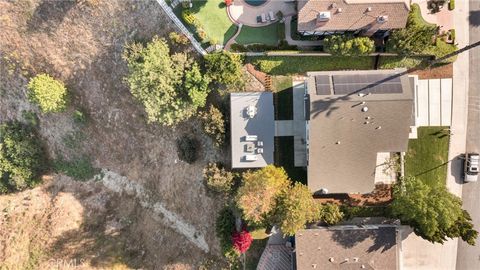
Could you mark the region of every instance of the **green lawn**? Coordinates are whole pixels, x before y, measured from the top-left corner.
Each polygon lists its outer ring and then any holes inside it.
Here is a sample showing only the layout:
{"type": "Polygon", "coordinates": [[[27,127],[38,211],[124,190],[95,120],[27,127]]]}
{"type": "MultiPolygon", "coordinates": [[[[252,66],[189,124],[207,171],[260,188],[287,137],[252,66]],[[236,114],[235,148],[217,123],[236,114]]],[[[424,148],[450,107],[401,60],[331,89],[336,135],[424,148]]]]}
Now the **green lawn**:
{"type": "Polygon", "coordinates": [[[228,17],[226,12],[226,8],[223,0],[197,0],[193,2],[193,7],[191,10],[194,15],[199,21],[201,25],[206,32],[208,37],[215,40],[220,44],[224,44],[236,33],[237,27],[232,23],[228,17]]]}
{"type": "Polygon", "coordinates": [[[367,56],[363,57],[326,56],[258,56],[245,58],[247,62],[251,63],[257,67],[262,71],[274,75],[279,75],[300,74],[311,71],[345,70],[368,70],[374,68],[374,57],[367,56]]]}
{"type": "Polygon", "coordinates": [[[410,19],[415,23],[419,25],[431,26],[435,26],[437,25],[425,21],[421,14],[421,10],[419,5],[417,4],[412,4],[411,6],[411,10],[409,14],[410,19]]]}
{"type": "Polygon", "coordinates": [[[431,186],[438,185],[438,184],[445,185],[446,181],[448,155],[449,141],[448,131],[444,130],[449,127],[422,127],[418,129],[418,139],[409,140],[409,145],[405,161],[405,173],[407,177],[412,176],[422,180],[425,183],[431,186]]]}
{"type": "Polygon", "coordinates": [[[275,120],[293,120],[293,99],[292,78],[289,76],[272,76],[272,83],[274,94],[275,104],[274,109],[275,107],[275,120]]]}
{"type": "Polygon", "coordinates": [[[236,39],[236,43],[244,45],[258,43],[269,45],[277,45],[279,41],[279,27],[281,27],[279,23],[275,23],[270,25],[262,27],[255,27],[243,26],[241,31],[239,35],[236,39]]]}
{"type": "Polygon", "coordinates": [[[421,68],[425,67],[429,58],[430,57],[416,56],[407,57],[399,56],[384,56],[380,57],[378,68],[381,69],[390,69],[403,67],[406,68],[412,68],[417,67],[421,68]]]}
{"type": "Polygon", "coordinates": [[[287,137],[275,137],[275,165],[283,167],[291,179],[296,182],[300,182],[307,185],[307,172],[305,168],[299,167],[294,166],[294,136],[289,136],[287,137]]]}

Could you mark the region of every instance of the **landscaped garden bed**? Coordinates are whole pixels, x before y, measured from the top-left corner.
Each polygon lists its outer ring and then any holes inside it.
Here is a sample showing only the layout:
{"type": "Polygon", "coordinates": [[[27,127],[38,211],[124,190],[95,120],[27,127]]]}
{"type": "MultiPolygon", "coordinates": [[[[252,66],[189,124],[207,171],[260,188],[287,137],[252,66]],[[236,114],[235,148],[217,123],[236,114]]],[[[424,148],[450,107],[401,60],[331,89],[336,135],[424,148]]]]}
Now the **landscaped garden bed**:
{"type": "Polygon", "coordinates": [[[326,56],[265,56],[253,57],[246,57],[246,61],[253,64],[261,71],[273,75],[278,75],[301,74],[311,71],[344,70],[368,70],[374,68],[374,57],[367,56],[363,57],[326,56]]]}

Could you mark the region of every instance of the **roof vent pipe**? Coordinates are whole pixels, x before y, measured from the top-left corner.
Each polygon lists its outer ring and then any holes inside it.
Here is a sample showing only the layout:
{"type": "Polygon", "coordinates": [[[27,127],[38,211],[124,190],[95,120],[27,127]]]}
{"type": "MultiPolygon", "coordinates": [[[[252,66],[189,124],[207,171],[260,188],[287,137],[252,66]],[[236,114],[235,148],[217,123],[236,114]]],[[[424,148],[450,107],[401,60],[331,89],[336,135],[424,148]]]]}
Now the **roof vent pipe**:
{"type": "Polygon", "coordinates": [[[332,257],[330,257],[329,260],[330,262],[334,262],[334,258],[332,257]]]}
{"type": "Polygon", "coordinates": [[[368,106],[367,108],[366,106],[362,108],[362,112],[367,112],[368,110],[368,106]]]}
{"type": "Polygon", "coordinates": [[[369,12],[371,12],[372,11],[372,7],[367,7],[366,11],[369,12]]]}

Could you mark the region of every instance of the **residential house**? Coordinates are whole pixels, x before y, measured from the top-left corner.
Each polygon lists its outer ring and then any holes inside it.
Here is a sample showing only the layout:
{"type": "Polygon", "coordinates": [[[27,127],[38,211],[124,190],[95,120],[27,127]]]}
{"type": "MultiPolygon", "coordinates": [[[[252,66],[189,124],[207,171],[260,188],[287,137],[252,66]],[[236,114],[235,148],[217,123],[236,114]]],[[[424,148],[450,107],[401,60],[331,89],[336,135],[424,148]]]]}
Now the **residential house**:
{"type": "Polygon", "coordinates": [[[246,92],[242,93],[232,93],[230,96],[230,125],[231,147],[232,168],[258,168],[263,167],[274,162],[274,137],[275,129],[273,99],[273,94],[270,92],[246,92]]]}
{"type": "Polygon", "coordinates": [[[298,12],[298,31],[304,35],[328,35],[338,33],[350,33],[368,36],[376,35],[381,36],[386,36],[391,29],[400,29],[406,26],[409,10],[409,6],[405,0],[298,0],[297,8],[298,12]]]}
{"type": "Polygon", "coordinates": [[[401,245],[399,230],[397,226],[384,224],[386,225],[344,225],[328,227],[319,227],[301,230],[296,233],[293,241],[288,241],[282,245],[278,244],[268,244],[263,252],[257,267],[258,270],[291,270],[295,269],[300,270],[321,270],[325,269],[334,270],[382,270],[386,269],[391,270],[400,269],[401,245]]]}
{"type": "Polygon", "coordinates": [[[389,159],[391,153],[399,153],[407,151],[409,135],[415,127],[414,100],[413,92],[410,81],[404,69],[394,70],[310,72],[306,81],[306,92],[309,108],[306,118],[307,132],[306,144],[307,150],[307,175],[309,188],[315,193],[370,193],[374,188],[375,184],[389,184],[384,172],[377,169],[389,159]]]}

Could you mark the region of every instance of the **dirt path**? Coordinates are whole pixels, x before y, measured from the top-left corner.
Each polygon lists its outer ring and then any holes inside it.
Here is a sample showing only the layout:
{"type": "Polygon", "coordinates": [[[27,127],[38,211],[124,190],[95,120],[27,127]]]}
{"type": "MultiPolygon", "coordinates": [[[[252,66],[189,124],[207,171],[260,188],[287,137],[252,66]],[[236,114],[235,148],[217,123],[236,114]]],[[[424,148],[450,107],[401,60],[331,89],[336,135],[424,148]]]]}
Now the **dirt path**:
{"type": "Polygon", "coordinates": [[[109,170],[104,170],[101,171],[103,176],[102,180],[103,184],[109,189],[120,194],[125,193],[131,196],[135,196],[139,200],[142,207],[152,210],[157,215],[154,218],[163,222],[167,225],[183,235],[190,241],[205,252],[209,252],[209,247],[203,234],[201,233],[193,226],[184,221],[181,217],[165,208],[164,204],[161,202],[152,202],[147,192],[143,186],[132,181],[127,178],[109,170]]]}

